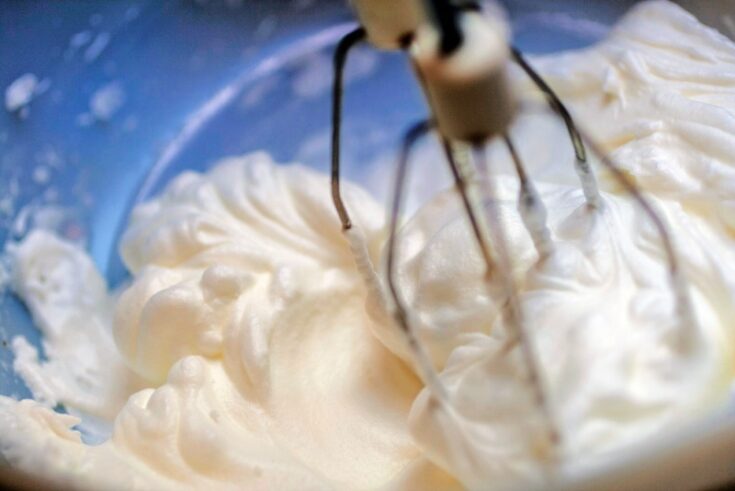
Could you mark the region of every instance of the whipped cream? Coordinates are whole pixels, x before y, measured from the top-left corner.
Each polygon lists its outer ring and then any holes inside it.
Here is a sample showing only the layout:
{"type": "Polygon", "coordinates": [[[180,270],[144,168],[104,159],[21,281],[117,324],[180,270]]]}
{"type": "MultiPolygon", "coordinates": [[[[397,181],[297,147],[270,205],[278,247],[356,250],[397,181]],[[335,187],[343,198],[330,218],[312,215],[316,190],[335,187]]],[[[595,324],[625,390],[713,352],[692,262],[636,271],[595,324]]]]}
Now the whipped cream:
{"type": "MultiPolygon", "coordinates": [[[[156,489],[482,489],[569,479],[579,470],[612,461],[639,442],[659,436],[672,426],[696,420],[727,404],[735,370],[735,45],[671,3],[656,1],[637,5],[602,43],[590,49],[532,60],[569,106],[580,126],[585,127],[646,193],[668,225],[692,299],[693,322],[678,318],[659,235],[631,198],[604,172],[599,175],[603,204],[595,210],[588,208],[573,169],[574,158],[563,125],[535,112],[520,117],[512,131],[547,209],[554,250],[541,262],[516,209],[518,187],[502,148],[487,149],[500,195],[496,203],[509,236],[514,275],[553,417],[562,437],[554,466],[542,434],[544,421],[533,399],[524,362],[501,313],[505,300],[500,276],[485,286],[484,267],[456,196],[450,190],[437,195],[406,222],[400,233],[398,283],[418,335],[447,391],[446,404],[431,400],[400,329],[393,323],[383,283],[385,211],[364,189],[346,183],[344,193],[356,228],[343,234],[330,201],[328,177],[299,165],[278,165],[264,152],[225,160],[205,174],[185,173],[173,180],[161,196],[136,208],[119,249],[133,279],[120,295],[109,293],[90,259],[80,249],[44,231],[35,231],[10,251],[15,261],[13,283],[44,335],[45,362],[24,338],[13,340],[17,369],[35,395],[35,402],[0,397],[0,452],[12,465],[85,488],[156,489]],[[88,428],[101,421],[109,436],[96,446],[84,442],[75,427],[88,428]],[[61,403],[69,414],[52,410],[61,403]]],[[[543,106],[528,82],[526,106],[543,106]]]]}
{"type": "MultiPolygon", "coordinates": [[[[61,461],[48,463],[52,469],[62,463],[84,482],[89,476],[106,480],[110,464],[124,476],[128,467],[145,467],[148,471],[113,483],[121,487],[163,488],[176,487],[239,489],[376,489],[397,478],[409,465],[419,465],[424,457],[408,433],[405,418],[421,386],[414,374],[371,335],[370,318],[363,313],[366,292],[349,247],[333,217],[326,177],[299,166],[280,167],[263,153],[221,163],[207,175],[188,173],[177,177],[160,199],[136,208],[120,250],[135,279],[117,300],[109,339],[113,338],[127,370],[132,370],[146,388],[133,393],[115,416],[111,439],[96,448],[83,445],[77,435],[67,430],[68,443],[38,428],[56,415],[25,401],[26,407],[4,399],[4,406],[17,406],[17,410],[1,411],[12,426],[30,425],[45,445],[56,448],[61,461]],[[83,463],[78,469],[68,459],[83,463]]],[[[376,254],[383,237],[382,211],[363,190],[347,187],[349,203],[362,203],[354,217],[376,254]]],[[[59,243],[38,230],[18,247],[18,259],[52,257],[44,246],[59,243]]],[[[79,251],[70,249],[53,264],[78,261],[79,251]]],[[[34,278],[18,267],[19,292],[34,278]]],[[[47,305],[30,302],[31,308],[42,314],[47,305]]],[[[22,459],[10,444],[10,460],[22,459]]],[[[27,432],[13,431],[15,438],[28,439],[27,432]]],[[[73,282],[74,270],[66,267],[67,280],[73,282]]],[[[61,416],[62,426],[71,426],[69,416],[61,416]]],[[[59,402],[72,405],[75,401],[59,396],[59,402]]]]}

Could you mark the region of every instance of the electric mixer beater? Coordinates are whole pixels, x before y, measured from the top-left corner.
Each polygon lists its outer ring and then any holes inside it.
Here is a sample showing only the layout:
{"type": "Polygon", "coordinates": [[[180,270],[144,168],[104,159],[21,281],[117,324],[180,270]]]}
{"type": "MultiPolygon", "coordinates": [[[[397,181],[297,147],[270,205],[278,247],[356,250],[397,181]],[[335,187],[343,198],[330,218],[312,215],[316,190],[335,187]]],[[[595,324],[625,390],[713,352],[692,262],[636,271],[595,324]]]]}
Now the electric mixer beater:
{"type": "Polygon", "coordinates": [[[527,371],[526,379],[544,424],[544,442],[537,454],[551,472],[560,457],[559,448],[563,437],[556,424],[534,344],[534,334],[528,327],[519,298],[519,290],[511,273],[513,260],[506,231],[497,207],[497,192],[484,147],[491,140],[501,139],[511,159],[519,183],[518,212],[536,250],[539,262],[547,259],[554,249],[546,219],[546,211],[508,131],[519,107],[507,78],[507,65],[512,60],[521,68],[545,97],[551,110],[564,122],[575,154],[575,167],[590,213],[605,206],[587,158],[587,147],[597,156],[601,164],[651,221],[660,238],[665,254],[679,321],[694,325],[689,295],[666,224],[637,186],[574,122],[569,112],[551,88],[531,66],[519,50],[508,45],[503,22],[477,3],[441,0],[351,0],[361,25],[342,39],[335,52],[332,121],[332,198],[343,228],[354,249],[360,249],[359,239],[353,235],[352,224],[340,193],[340,130],[342,111],[343,72],[350,49],[362,41],[368,41],[377,49],[403,50],[407,53],[430,109],[431,117],[412,126],[404,136],[397,167],[386,250],[386,276],[383,284],[364,254],[357,253],[359,267],[370,280],[373,290],[388,298],[396,324],[402,330],[433,401],[440,407],[448,404],[444,388],[412,325],[409,309],[398,291],[395,270],[398,227],[411,152],[417,141],[432,130],[436,130],[479,251],[485,264],[488,289],[492,278],[500,278],[504,297],[502,315],[512,334],[503,351],[507,354],[518,345],[527,371]],[[483,213],[483,203],[488,203],[488,213],[483,213]]]}

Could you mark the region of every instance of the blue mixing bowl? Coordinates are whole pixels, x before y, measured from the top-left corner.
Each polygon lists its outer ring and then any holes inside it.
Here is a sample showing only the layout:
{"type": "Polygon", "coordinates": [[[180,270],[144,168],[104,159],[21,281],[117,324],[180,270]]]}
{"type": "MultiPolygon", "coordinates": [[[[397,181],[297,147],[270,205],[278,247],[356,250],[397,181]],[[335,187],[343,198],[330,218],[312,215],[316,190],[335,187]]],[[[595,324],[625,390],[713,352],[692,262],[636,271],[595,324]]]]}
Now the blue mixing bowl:
{"type": "MultiPolygon", "coordinates": [[[[37,83],[33,99],[20,113],[0,109],[0,247],[23,236],[32,227],[46,227],[84,243],[113,288],[127,276],[115,246],[131,205],[158,192],[168,179],[184,169],[205,169],[221,157],[265,148],[279,161],[298,161],[327,170],[331,52],[338,37],[351,27],[353,18],[344,2],[321,0],[240,0],[178,1],[126,0],[104,2],[50,1],[4,2],[0,11],[0,88],[4,89],[20,77],[31,73],[37,83]]],[[[360,166],[397,145],[399,134],[426,111],[401,55],[376,53],[366,48],[353,55],[348,74],[344,136],[346,176],[359,176],[360,166]]],[[[584,0],[552,2],[517,0],[505,4],[513,23],[515,43],[526,52],[541,53],[586,46],[603,36],[608,28],[634,1],[589,2],[584,0]]],[[[21,334],[40,347],[40,338],[21,302],[7,288],[0,293],[0,394],[21,398],[31,394],[12,369],[12,337],[21,334]]]]}

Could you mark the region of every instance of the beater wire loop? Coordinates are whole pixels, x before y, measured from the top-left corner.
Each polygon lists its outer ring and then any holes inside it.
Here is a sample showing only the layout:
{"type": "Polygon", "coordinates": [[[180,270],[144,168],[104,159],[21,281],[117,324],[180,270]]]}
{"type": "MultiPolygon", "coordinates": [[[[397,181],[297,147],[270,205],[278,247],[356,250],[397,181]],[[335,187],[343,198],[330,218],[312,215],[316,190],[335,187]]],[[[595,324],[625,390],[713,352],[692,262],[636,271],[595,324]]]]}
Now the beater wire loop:
{"type": "Polygon", "coordinates": [[[447,399],[446,393],[426,352],[416,336],[411,324],[407,309],[399,295],[395,270],[395,263],[397,251],[398,222],[400,218],[411,155],[417,141],[428,133],[433,127],[434,123],[428,119],[412,125],[404,135],[397,165],[393,198],[390,210],[389,231],[387,247],[386,272],[388,288],[394,307],[394,317],[400,329],[404,332],[410,349],[414,355],[423,379],[433,396],[442,401],[447,399]]]}
{"type": "Polygon", "coordinates": [[[354,46],[366,39],[366,32],[362,27],[358,27],[344,36],[338,43],[333,60],[334,76],[332,97],[331,168],[331,191],[333,202],[344,230],[350,229],[352,225],[349,215],[341,195],[340,178],[341,148],[341,131],[344,73],[345,66],[349,52],[354,46]]]}
{"type": "Polygon", "coordinates": [[[676,306],[679,322],[689,326],[694,326],[696,322],[688,289],[688,285],[680,266],[674,244],[666,222],[659,214],[652,203],[641,191],[635,183],[602,149],[590,135],[581,132],[580,134],[586,144],[599,159],[603,167],[607,169],[615,180],[631,197],[637,204],[642,211],[649,219],[658,233],[665,254],[672,289],[675,295],[676,306]]]}
{"type": "Polygon", "coordinates": [[[526,59],[520,50],[511,46],[511,53],[514,60],[522,69],[544,95],[551,109],[560,116],[566,127],[573,146],[575,157],[575,170],[581,182],[584,194],[590,206],[595,207],[599,205],[600,197],[596,180],[588,161],[585,145],[569,111],[554,91],[535,70],[526,59]]]}
{"type": "Polygon", "coordinates": [[[495,261],[492,254],[487,232],[483,228],[483,222],[480,217],[479,206],[478,200],[473,198],[469,188],[470,186],[470,180],[465,168],[464,170],[456,158],[450,141],[444,138],[442,141],[443,149],[464,208],[482,257],[486,267],[485,277],[489,279],[493,276],[495,261]]]}
{"type": "MultiPolygon", "coordinates": [[[[474,159],[484,184],[484,195],[487,200],[487,217],[496,253],[496,265],[499,269],[506,297],[505,315],[511,338],[518,340],[521,349],[521,353],[528,371],[528,380],[533,392],[534,399],[541,411],[550,448],[550,456],[553,460],[556,456],[556,449],[560,441],[560,434],[557,428],[543,382],[537,354],[525,322],[517,287],[513,274],[513,268],[509,251],[508,238],[502,221],[496,189],[489,163],[483,145],[475,145],[473,149],[474,159]]],[[[510,143],[510,138],[505,140],[510,143]]]]}

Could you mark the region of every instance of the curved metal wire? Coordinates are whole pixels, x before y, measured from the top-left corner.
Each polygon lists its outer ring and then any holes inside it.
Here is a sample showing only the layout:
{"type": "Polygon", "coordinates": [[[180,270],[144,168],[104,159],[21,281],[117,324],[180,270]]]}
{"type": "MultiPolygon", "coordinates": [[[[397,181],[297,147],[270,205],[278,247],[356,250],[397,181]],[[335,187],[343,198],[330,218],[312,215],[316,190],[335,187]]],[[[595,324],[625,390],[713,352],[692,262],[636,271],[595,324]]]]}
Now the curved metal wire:
{"type": "Polygon", "coordinates": [[[426,385],[434,396],[446,401],[446,393],[427,354],[415,334],[411,326],[407,309],[399,295],[395,273],[395,264],[397,243],[398,223],[401,213],[410,157],[417,141],[428,133],[434,126],[432,121],[426,120],[412,125],[404,136],[397,166],[393,199],[390,211],[389,236],[387,246],[387,252],[386,273],[388,288],[394,304],[394,318],[405,335],[411,350],[415,355],[417,364],[426,385]]]}
{"type": "Polygon", "coordinates": [[[529,383],[533,391],[535,401],[541,411],[545,425],[546,435],[551,446],[551,459],[556,457],[556,450],[561,440],[561,436],[556,424],[551,407],[541,376],[541,372],[536,351],[526,325],[518,293],[518,289],[513,276],[508,241],[497,207],[497,198],[494,185],[491,180],[491,171],[482,145],[477,145],[473,147],[476,164],[482,173],[486,184],[486,195],[489,200],[490,210],[488,214],[490,226],[493,235],[496,254],[496,265],[499,269],[502,276],[507,301],[505,313],[508,324],[511,330],[512,340],[519,342],[522,355],[528,371],[529,383]]]}
{"type": "Polygon", "coordinates": [[[595,155],[599,157],[601,163],[618,183],[632,198],[638,205],[641,210],[649,219],[659,235],[666,258],[672,288],[675,294],[677,313],[680,321],[694,326],[695,321],[686,280],[682,272],[672,238],[664,219],[660,217],[651,203],[627,174],[604,152],[591,136],[580,131],[580,136],[595,155]]]}
{"type": "Polygon", "coordinates": [[[567,108],[553,90],[526,60],[521,51],[511,46],[511,54],[517,63],[545,96],[551,109],[560,116],[566,127],[573,146],[575,157],[575,169],[581,183],[585,196],[589,205],[594,207],[599,205],[600,196],[596,180],[588,161],[584,142],[567,108]]]}
{"type": "Polygon", "coordinates": [[[331,193],[334,204],[344,230],[350,229],[352,224],[341,195],[340,180],[341,146],[341,128],[343,93],[344,75],[344,69],[349,52],[356,45],[366,39],[366,32],[362,27],[358,27],[344,36],[338,43],[333,59],[334,75],[332,98],[332,106],[331,161],[331,193]]]}

